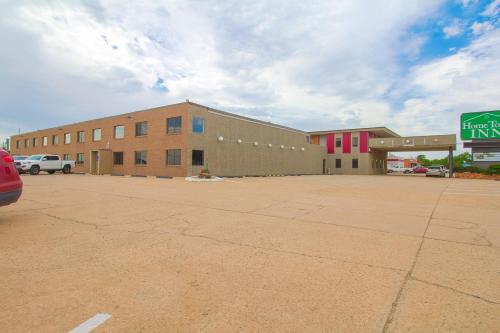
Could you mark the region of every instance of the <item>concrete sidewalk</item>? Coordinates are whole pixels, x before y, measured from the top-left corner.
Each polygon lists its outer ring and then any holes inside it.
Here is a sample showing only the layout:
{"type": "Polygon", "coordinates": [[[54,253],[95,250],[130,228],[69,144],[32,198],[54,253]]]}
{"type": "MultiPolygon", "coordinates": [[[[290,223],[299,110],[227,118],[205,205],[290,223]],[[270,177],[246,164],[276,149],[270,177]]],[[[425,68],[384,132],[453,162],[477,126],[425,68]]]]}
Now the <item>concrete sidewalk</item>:
{"type": "Polygon", "coordinates": [[[94,332],[235,332],[239,331],[288,332],[498,332],[500,328],[500,182],[491,181],[413,177],[363,176],[314,176],[228,179],[214,183],[195,183],[182,180],[79,175],[23,176],[25,186],[23,196],[17,204],[0,208],[0,332],[67,332],[99,313],[111,314],[94,332]]]}

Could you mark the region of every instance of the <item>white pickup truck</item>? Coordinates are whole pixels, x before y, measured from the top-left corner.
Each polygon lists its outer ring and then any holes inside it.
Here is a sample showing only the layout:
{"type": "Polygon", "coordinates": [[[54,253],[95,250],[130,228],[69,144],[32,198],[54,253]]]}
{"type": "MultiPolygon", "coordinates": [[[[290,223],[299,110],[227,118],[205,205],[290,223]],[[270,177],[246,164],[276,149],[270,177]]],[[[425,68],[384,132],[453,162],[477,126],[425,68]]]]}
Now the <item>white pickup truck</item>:
{"type": "Polygon", "coordinates": [[[392,166],[388,166],[387,171],[387,173],[400,172],[404,173],[406,174],[411,173],[414,171],[410,168],[405,168],[398,165],[394,165],[392,166]]]}
{"type": "Polygon", "coordinates": [[[71,169],[75,167],[75,161],[65,160],[61,160],[58,155],[42,154],[38,155],[31,155],[26,159],[16,162],[16,166],[20,171],[24,172],[28,172],[32,175],[37,175],[41,171],[45,171],[51,174],[55,173],[57,171],[61,171],[66,174],[70,173],[71,169]]]}

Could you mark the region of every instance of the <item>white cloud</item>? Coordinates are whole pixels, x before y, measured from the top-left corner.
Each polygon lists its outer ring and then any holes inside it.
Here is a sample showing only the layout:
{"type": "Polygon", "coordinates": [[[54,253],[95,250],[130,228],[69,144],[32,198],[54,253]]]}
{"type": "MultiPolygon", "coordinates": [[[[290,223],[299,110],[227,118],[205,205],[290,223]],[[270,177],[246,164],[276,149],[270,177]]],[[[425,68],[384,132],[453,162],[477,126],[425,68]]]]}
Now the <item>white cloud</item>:
{"type": "Polygon", "coordinates": [[[456,37],[460,36],[463,32],[463,24],[460,20],[456,19],[451,23],[451,24],[443,28],[443,33],[445,34],[445,38],[449,38],[456,37]]]}
{"type": "Polygon", "coordinates": [[[493,0],[486,8],[482,14],[482,15],[486,16],[490,16],[490,17],[498,15],[500,12],[500,0],[493,0]]]}
{"type": "Polygon", "coordinates": [[[478,22],[474,22],[471,26],[472,33],[475,35],[479,35],[492,30],[494,29],[494,26],[489,22],[487,21],[482,23],[478,22]]]}

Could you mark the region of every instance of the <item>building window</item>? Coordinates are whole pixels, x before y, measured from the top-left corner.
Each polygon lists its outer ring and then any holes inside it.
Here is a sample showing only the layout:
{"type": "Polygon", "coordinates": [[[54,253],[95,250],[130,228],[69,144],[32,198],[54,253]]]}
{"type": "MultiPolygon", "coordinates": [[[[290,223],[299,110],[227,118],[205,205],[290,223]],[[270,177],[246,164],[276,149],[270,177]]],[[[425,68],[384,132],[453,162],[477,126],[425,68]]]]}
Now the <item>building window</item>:
{"type": "Polygon", "coordinates": [[[310,144],[311,142],[311,137],[310,136],[306,136],[306,143],[310,144]]]}
{"type": "Polygon", "coordinates": [[[136,151],[135,154],[135,164],[138,165],[147,165],[147,151],[136,151]]]}
{"type": "Polygon", "coordinates": [[[171,149],[166,151],[166,163],[167,165],[176,166],[181,165],[181,149],[171,149]]]}
{"type": "Polygon", "coordinates": [[[123,165],[123,159],[124,153],[122,152],[113,152],[113,164],[116,165],[123,165]]]}
{"type": "Polygon", "coordinates": [[[352,167],[353,169],[357,169],[358,167],[358,159],[352,159],[352,167]]]}
{"type": "Polygon", "coordinates": [[[123,125],[119,125],[114,127],[114,138],[117,139],[124,139],[125,129],[123,125]]]}
{"type": "Polygon", "coordinates": [[[94,129],[93,129],[92,133],[92,137],[93,141],[100,141],[101,139],[101,130],[100,128],[96,128],[94,129]]]}
{"type": "Polygon", "coordinates": [[[148,133],[148,124],[145,120],[145,122],[140,122],[135,124],[135,136],[146,136],[148,133]]]}
{"type": "Polygon", "coordinates": [[[66,144],[70,144],[71,142],[71,134],[69,133],[65,133],[64,136],[64,143],[66,144]]]}
{"type": "Polygon", "coordinates": [[[84,164],[84,154],[82,153],[77,153],[76,158],[76,164],[84,164]]]}
{"type": "Polygon", "coordinates": [[[202,150],[192,150],[192,165],[197,166],[203,166],[204,164],[204,151],[202,150]]]}
{"type": "Polygon", "coordinates": [[[67,161],[71,159],[70,156],[70,154],[63,154],[63,160],[66,160],[67,161]]]}
{"type": "Polygon", "coordinates": [[[337,148],[342,147],[342,139],[340,138],[336,138],[335,142],[336,144],[336,146],[337,148]]]}
{"type": "Polygon", "coordinates": [[[42,137],[42,146],[48,146],[48,138],[49,137],[46,136],[42,137]]]}
{"type": "Polygon", "coordinates": [[[358,137],[352,137],[352,147],[358,147],[358,137]]]}
{"type": "Polygon", "coordinates": [[[36,147],[37,145],[37,138],[32,138],[32,147],[36,147]]]}
{"type": "Polygon", "coordinates": [[[83,131],[78,131],[77,134],[77,141],[78,143],[82,143],[85,142],[85,132],[83,131]]]}
{"type": "Polygon", "coordinates": [[[52,145],[58,145],[59,143],[59,136],[57,135],[53,135],[52,138],[52,145]]]}
{"type": "Polygon", "coordinates": [[[29,139],[25,139],[24,142],[24,146],[25,148],[29,148],[29,139]]]}
{"type": "Polygon", "coordinates": [[[174,134],[179,133],[181,132],[182,122],[182,117],[178,116],[180,117],[167,118],[167,133],[170,134],[174,134]]]}
{"type": "Polygon", "coordinates": [[[343,160],[339,159],[336,159],[335,162],[335,168],[341,168],[341,161],[343,160]]]}
{"type": "Polygon", "coordinates": [[[195,133],[204,133],[204,119],[202,118],[197,117],[193,117],[192,122],[192,132],[195,133]]]}
{"type": "Polygon", "coordinates": [[[16,149],[20,149],[20,140],[17,140],[16,143],[16,149]]]}

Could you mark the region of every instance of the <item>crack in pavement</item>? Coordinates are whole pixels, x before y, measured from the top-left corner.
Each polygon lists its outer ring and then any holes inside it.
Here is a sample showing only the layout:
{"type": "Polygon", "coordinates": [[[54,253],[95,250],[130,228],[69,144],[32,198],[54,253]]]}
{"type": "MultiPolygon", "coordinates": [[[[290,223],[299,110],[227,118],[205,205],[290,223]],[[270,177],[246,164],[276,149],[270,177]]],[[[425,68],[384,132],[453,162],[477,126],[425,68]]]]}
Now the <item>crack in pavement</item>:
{"type": "Polygon", "coordinates": [[[387,317],[382,329],[382,333],[388,332],[387,331],[394,318],[396,310],[399,304],[403,291],[411,277],[416,266],[417,261],[419,256],[428,230],[431,222],[433,218],[433,215],[436,210],[443,195],[451,183],[449,182],[443,189],[440,193],[436,201],[432,211],[428,219],[426,227],[424,232],[421,238],[421,241],[414,258],[410,269],[407,273],[396,296],[396,297],[391,306],[391,309],[387,317]]]}
{"type": "Polygon", "coordinates": [[[110,226],[108,225],[101,225],[101,226],[94,223],[85,222],[69,218],[65,218],[54,215],[44,212],[38,212],[41,214],[55,219],[60,221],[69,222],[85,225],[89,226],[93,226],[95,229],[99,229],[106,226],[110,226]]]}
{"type": "Polygon", "coordinates": [[[478,299],[488,303],[493,304],[499,305],[500,303],[500,302],[499,302],[484,298],[484,297],[466,292],[455,288],[443,285],[429,281],[417,278],[413,276],[410,276],[411,280],[417,281],[423,283],[437,287],[446,289],[460,294],[478,299]]]}
{"type": "Polygon", "coordinates": [[[261,250],[271,251],[274,252],[311,258],[342,262],[345,263],[365,266],[373,268],[376,268],[388,270],[401,273],[402,272],[408,272],[407,270],[403,269],[396,268],[353,261],[348,260],[335,257],[329,257],[317,255],[313,255],[305,253],[294,251],[290,251],[260,246],[235,242],[228,240],[219,239],[214,237],[198,234],[178,233],[165,231],[163,232],[159,232],[159,234],[167,234],[177,236],[191,237],[196,238],[200,238],[210,240],[218,243],[227,244],[240,247],[246,247],[261,250]]]}
{"type": "MultiPolygon", "coordinates": [[[[443,239],[426,236],[423,238],[431,240],[447,242],[459,244],[474,246],[483,247],[500,248],[500,247],[492,245],[493,244],[486,239],[485,240],[489,243],[487,244],[479,244],[466,242],[450,240],[443,239]]],[[[481,238],[484,238],[480,236],[478,236],[481,238]]]]}

